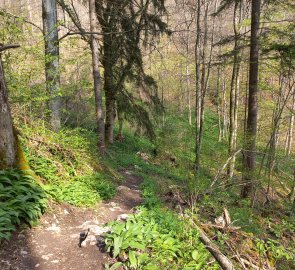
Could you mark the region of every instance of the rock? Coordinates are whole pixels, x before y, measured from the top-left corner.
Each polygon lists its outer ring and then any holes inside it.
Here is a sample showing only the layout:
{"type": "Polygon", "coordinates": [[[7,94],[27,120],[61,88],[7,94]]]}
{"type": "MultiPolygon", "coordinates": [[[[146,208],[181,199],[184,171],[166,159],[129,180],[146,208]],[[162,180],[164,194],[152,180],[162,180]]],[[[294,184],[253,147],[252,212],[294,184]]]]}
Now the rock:
{"type": "Polygon", "coordinates": [[[22,250],[21,249],[20,254],[24,256],[28,254],[28,252],[24,250],[22,250]]]}
{"type": "Polygon", "coordinates": [[[111,202],[108,204],[112,207],[116,207],[117,205],[118,204],[114,202],[111,202]]]}
{"type": "Polygon", "coordinates": [[[56,225],[54,222],[51,226],[46,229],[48,231],[52,231],[58,233],[61,231],[61,228],[56,225]]]}
{"type": "Polygon", "coordinates": [[[122,211],[121,207],[113,207],[108,209],[113,212],[118,211],[122,211]]]}
{"type": "Polygon", "coordinates": [[[80,233],[80,247],[86,247],[88,243],[91,245],[96,245],[100,243],[101,237],[104,233],[112,231],[111,230],[111,228],[107,227],[103,227],[96,225],[88,225],[87,231],[80,233]],[[81,234],[85,234],[85,238],[81,240],[81,234]]]}
{"type": "Polygon", "coordinates": [[[118,185],[117,190],[125,190],[129,191],[131,189],[129,187],[125,186],[119,186],[118,185]]]}
{"type": "Polygon", "coordinates": [[[59,263],[59,260],[54,260],[52,261],[50,262],[52,263],[59,263]]]}
{"type": "Polygon", "coordinates": [[[49,258],[54,254],[48,254],[46,255],[42,255],[41,258],[45,260],[49,260],[49,258]]]}
{"type": "Polygon", "coordinates": [[[64,209],[64,213],[65,215],[69,215],[69,213],[67,209],[64,209]]]}
{"type": "Polygon", "coordinates": [[[36,263],[35,268],[37,268],[41,265],[39,264],[37,264],[36,263]]]}
{"type": "Polygon", "coordinates": [[[129,215],[127,214],[122,214],[117,217],[117,221],[127,221],[129,219],[129,215]]]}
{"type": "Polygon", "coordinates": [[[103,235],[104,233],[112,231],[111,230],[111,228],[109,227],[102,227],[95,225],[97,226],[93,225],[95,226],[91,226],[87,229],[89,229],[89,234],[91,234],[97,236],[103,235]]]}

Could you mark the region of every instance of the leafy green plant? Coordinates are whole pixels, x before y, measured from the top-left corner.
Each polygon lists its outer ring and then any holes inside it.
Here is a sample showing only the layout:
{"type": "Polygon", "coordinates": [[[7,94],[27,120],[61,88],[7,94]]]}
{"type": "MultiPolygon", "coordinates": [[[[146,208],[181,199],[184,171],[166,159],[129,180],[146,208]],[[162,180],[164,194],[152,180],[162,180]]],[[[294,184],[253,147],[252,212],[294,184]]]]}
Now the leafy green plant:
{"type": "Polygon", "coordinates": [[[0,173],[0,238],[8,239],[11,235],[11,232],[15,230],[17,226],[24,222],[32,226],[44,211],[46,207],[46,196],[42,188],[36,184],[34,180],[31,176],[22,174],[21,172],[13,170],[2,170],[0,173]]]}
{"type": "Polygon", "coordinates": [[[67,182],[63,183],[52,184],[44,185],[46,192],[57,201],[62,202],[62,201],[77,206],[86,206],[90,207],[96,204],[103,199],[107,200],[111,198],[115,195],[116,191],[115,185],[106,179],[104,175],[97,173],[93,175],[88,175],[77,177],[67,182]]]}
{"type": "MultiPolygon", "coordinates": [[[[183,220],[181,220],[174,214],[170,210],[157,208],[149,211],[145,208],[140,208],[139,213],[130,217],[126,223],[113,222],[109,224],[112,228],[112,232],[105,235],[105,242],[107,251],[111,253],[117,258],[128,258],[123,262],[119,262],[110,267],[119,267],[123,264],[130,269],[206,269],[206,263],[209,257],[209,254],[203,245],[199,240],[198,235],[198,231],[183,220]]],[[[211,269],[215,269],[213,264],[211,269]]]]}

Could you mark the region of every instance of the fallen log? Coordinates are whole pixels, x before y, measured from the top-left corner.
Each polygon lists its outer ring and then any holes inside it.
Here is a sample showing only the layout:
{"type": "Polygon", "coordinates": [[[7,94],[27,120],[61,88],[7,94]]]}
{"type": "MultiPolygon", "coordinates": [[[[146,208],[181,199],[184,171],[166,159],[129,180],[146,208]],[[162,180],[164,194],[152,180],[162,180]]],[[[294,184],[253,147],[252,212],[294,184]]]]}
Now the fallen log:
{"type": "Polygon", "coordinates": [[[219,264],[223,270],[235,270],[234,266],[230,259],[225,256],[219,249],[209,238],[204,231],[200,228],[194,223],[194,224],[197,228],[199,232],[199,237],[201,241],[216,260],[219,264]]]}

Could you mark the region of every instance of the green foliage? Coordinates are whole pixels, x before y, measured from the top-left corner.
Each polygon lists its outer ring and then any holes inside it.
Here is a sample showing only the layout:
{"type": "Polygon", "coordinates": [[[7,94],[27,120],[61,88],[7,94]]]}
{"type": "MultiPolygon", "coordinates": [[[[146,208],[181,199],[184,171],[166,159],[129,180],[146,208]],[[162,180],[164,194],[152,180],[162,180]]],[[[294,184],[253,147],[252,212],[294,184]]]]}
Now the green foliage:
{"type": "Polygon", "coordinates": [[[179,219],[176,215],[169,210],[165,209],[155,208],[149,210],[145,208],[140,208],[139,213],[130,217],[126,223],[114,222],[110,224],[112,232],[105,235],[105,241],[108,252],[112,252],[114,257],[128,257],[124,265],[131,269],[218,269],[215,264],[208,268],[207,263],[209,254],[201,243],[198,237],[198,231],[192,227],[188,221],[179,219]]]}
{"type": "Polygon", "coordinates": [[[276,261],[285,259],[290,261],[294,261],[295,257],[294,254],[295,250],[288,250],[281,245],[278,241],[270,239],[264,240],[260,239],[256,239],[256,248],[260,255],[265,257],[267,256],[276,263],[276,261]]]}
{"type": "Polygon", "coordinates": [[[111,198],[115,195],[116,191],[115,185],[105,178],[102,174],[97,173],[93,175],[87,175],[74,178],[72,180],[65,183],[58,183],[54,185],[44,185],[44,189],[56,200],[60,202],[66,202],[73,205],[78,206],[93,206],[103,199],[106,200],[111,198]]]}
{"type": "Polygon", "coordinates": [[[17,226],[24,222],[30,225],[34,224],[44,211],[46,207],[46,196],[42,188],[35,183],[31,176],[22,174],[21,172],[13,170],[8,170],[4,171],[0,171],[0,239],[3,238],[8,239],[17,226]]]}

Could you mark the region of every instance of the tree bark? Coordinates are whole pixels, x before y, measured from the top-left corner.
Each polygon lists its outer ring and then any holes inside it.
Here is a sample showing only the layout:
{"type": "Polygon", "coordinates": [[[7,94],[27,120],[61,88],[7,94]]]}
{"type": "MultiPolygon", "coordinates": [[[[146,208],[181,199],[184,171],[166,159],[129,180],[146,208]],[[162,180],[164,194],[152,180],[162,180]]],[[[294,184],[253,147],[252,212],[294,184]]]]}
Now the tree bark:
{"type": "Polygon", "coordinates": [[[245,147],[244,174],[243,176],[245,184],[242,188],[241,194],[242,198],[248,197],[252,192],[254,184],[253,181],[254,180],[255,164],[256,154],[255,156],[256,146],[257,125],[258,107],[258,75],[259,41],[259,36],[258,36],[260,20],[260,10],[261,0],[252,0],[251,23],[250,55],[249,74],[249,84],[248,107],[248,113],[246,134],[245,143],[245,147]]]}
{"type": "Polygon", "coordinates": [[[293,90],[292,107],[290,119],[288,132],[287,136],[286,149],[286,156],[290,156],[292,147],[293,137],[294,122],[295,116],[295,91],[293,90]]]}
{"type": "MultiPolygon", "coordinates": [[[[233,68],[232,73],[230,93],[230,115],[229,120],[230,118],[229,129],[229,142],[228,155],[233,157],[229,163],[228,170],[228,174],[229,178],[232,178],[234,172],[235,164],[235,156],[232,155],[236,151],[237,145],[237,140],[238,118],[238,108],[239,86],[240,60],[239,37],[239,31],[237,28],[237,14],[239,3],[235,1],[233,21],[234,35],[235,35],[234,46],[233,68]]],[[[238,21],[241,22],[241,17],[239,17],[238,21]]]]}
{"type": "Polygon", "coordinates": [[[46,85],[49,96],[49,100],[48,105],[50,113],[50,122],[53,130],[58,131],[61,125],[60,112],[61,107],[60,88],[59,60],[59,47],[57,24],[57,15],[56,0],[42,0],[42,9],[43,27],[45,47],[45,65],[46,85]]]}
{"type": "Polygon", "coordinates": [[[1,57],[1,52],[0,55],[0,170],[13,167],[16,165],[17,159],[17,148],[16,139],[13,130],[13,122],[9,104],[7,91],[1,57]]]}
{"type": "MultiPolygon", "coordinates": [[[[101,156],[103,156],[105,152],[105,132],[104,113],[102,97],[101,88],[101,81],[99,61],[99,48],[98,39],[96,35],[91,35],[91,42],[90,42],[92,54],[93,77],[94,83],[95,106],[96,112],[97,131],[98,139],[98,145],[99,151],[101,156]]],[[[97,25],[97,21],[95,8],[95,0],[89,0],[89,4],[90,26],[90,32],[100,32],[97,25]]]]}
{"type": "Polygon", "coordinates": [[[196,145],[195,160],[195,170],[197,171],[199,170],[200,160],[200,147],[199,143],[200,131],[200,116],[201,118],[200,111],[200,101],[201,97],[200,80],[200,75],[199,77],[200,69],[200,63],[199,59],[200,55],[199,49],[200,43],[200,34],[201,30],[200,23],[201,10],[200,12],[201,6],[201,1],[199,0],[197,1],[196,18],[197,22],[196,20],[197,29],[195,45],[195,54],[196,84],[196,113],[196,132],[195,141],[196,145]]]}

